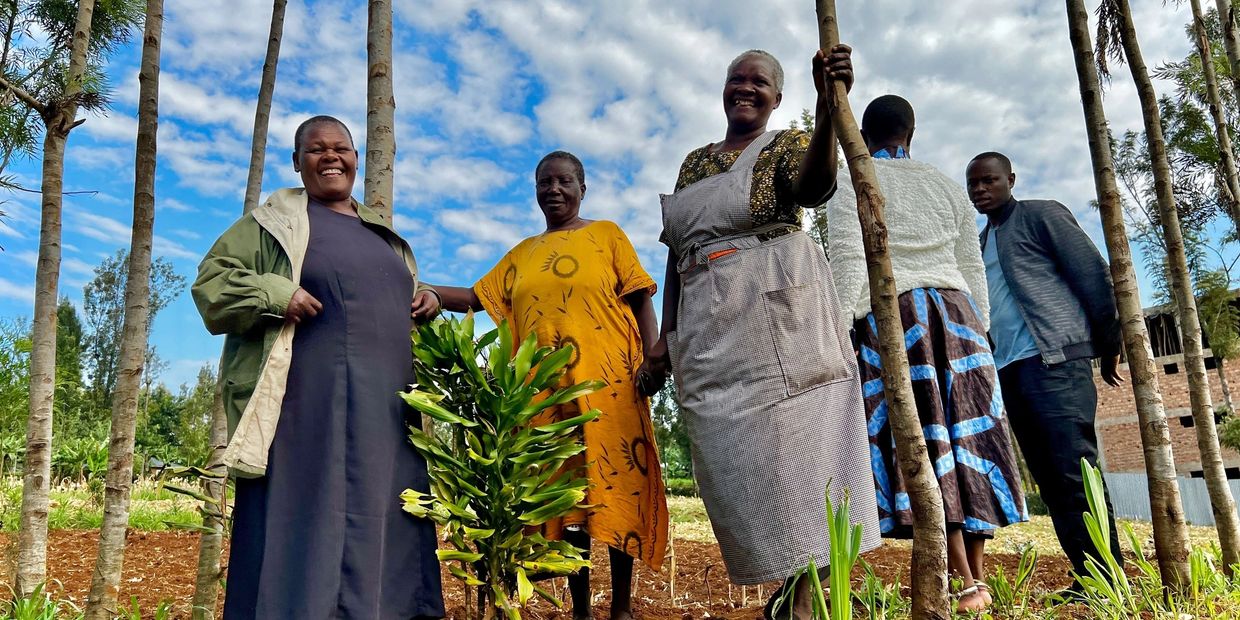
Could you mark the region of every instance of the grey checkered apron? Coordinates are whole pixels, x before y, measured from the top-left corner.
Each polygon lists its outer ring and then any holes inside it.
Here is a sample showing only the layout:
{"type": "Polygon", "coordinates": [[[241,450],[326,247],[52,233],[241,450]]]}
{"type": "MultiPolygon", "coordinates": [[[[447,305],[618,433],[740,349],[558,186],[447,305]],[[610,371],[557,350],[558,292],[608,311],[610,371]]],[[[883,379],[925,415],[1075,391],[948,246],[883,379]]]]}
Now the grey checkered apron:
{"type": "Polygon", "coordinates": [[[845,327],[838,324],[837,301],[828,264],[821,249],[803,231],[785,224],[754,227],[750,217],[750,191],[754,162],[776,132],[767,132],[744,150],[730,170],[662,197],[664,240],[680,258],[681,295],[675,331],[666,335],[682,412],[692,444],[695,476],[732,582],[754,584],[785,578],[814,559],[821,567],[828,564],[830,550],[824,500],[828,482],[835,504],[850,489],[853,521],[863,525],[862,551],[879,546],[879,529],[858,372],[845,327]]]}

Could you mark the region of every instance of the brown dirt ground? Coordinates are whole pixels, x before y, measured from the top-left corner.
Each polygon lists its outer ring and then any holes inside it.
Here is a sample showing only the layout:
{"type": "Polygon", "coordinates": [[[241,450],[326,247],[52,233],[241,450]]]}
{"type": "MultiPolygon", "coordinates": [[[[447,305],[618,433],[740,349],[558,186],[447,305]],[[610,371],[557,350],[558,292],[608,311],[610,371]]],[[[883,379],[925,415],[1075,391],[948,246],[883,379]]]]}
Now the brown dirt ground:
{"type": "MultiPolygon", "coordinates": [[[[688,620],[698,618],[751,619],[761,617],[761,606],[777,584],[745,588],[730,585],[716,545],[679,539],[675,544],[675,598],[670,580],[672,563],[668,561],[659,574],[640,564],[635,575],[634,599],[636,616],[647,620],[688,620]]],[[[135,597],[147,618],[162,600],[174,604],[174,618],[187,618],[197,563],[198,535],[186,532],[130,532],[123,576],[121,601],[135,597]]],[[[52,531],[47,563],[55,597],[83,606],[90,584],[98,534],[96,530],[52,531]]],[[[863,555],[886,584],[898,577],[907,595],[909,579],[909,548],[889,545],[863,555]]],[[[1051,592],[1067,585],[1068,562],[1061,556],[1043,556],[1039,560],[1033,583],[1034,592],[1051,592]]],[[[604,560],[593,573],[595,618],[607,618],[609,578],[604,560]]],[[[463,618],[464,598],[461,583],[444,572],[445,597],[449,618],[463,618]]],[[[569,620],[571,615],[539,600],[524,614],[528,619],[569,620]]],[[[998,553],[988,556],[988,566],[1003,565],[1010,576],[1015,571],[1018,555],[998,553]]],[[[563,578],[545,584],[561,596],[566,596],[563,578]]],[[[11,536],[0,537],[11,564],[14,543],[11,536]]],[[[593,551],[595,558],[606,558],[606,550],[597,545],[593,551]]],[[[8,577],[0,578],[0,591],[7,589],[8,577]]]]}

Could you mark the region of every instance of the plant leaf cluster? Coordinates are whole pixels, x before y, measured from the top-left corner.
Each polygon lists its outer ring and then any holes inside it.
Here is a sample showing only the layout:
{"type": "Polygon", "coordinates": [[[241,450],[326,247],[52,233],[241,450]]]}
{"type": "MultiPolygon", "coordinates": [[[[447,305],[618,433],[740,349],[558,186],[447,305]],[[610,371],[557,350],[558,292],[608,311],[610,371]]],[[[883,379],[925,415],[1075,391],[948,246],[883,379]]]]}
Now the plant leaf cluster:
{"type": "Polygon", "coordinates": [[[535,583],[537,576],[570,574],[590,565],[579,550],[567,542],[547,540],[534,528],[584,506],[588,483],[580,467],[565,466],[586,449],[579,439],[582,426],[598,417],[597,410],[547,423],[545,415],[604,386],[600,380],[559,387],[566,367],[574,354],[570,345],[557,349],[538,345],[535,333],[517,344],[506,322],[475,341],[473,314],[461,319],[443,319],[417,328],[412,336],[417,386],[401,396],[409,405],[449,431],[411,428],[410,440],[429,465],[430,493],[409,489],[401,495],[406,512],[435,521],[452,548],[437,553],[452,575],[481,590],[481,607],[488,618],[500,613],[508,618],[520,618],[520,610],[536,593],[557,605],[562,603],[535,583]]]}

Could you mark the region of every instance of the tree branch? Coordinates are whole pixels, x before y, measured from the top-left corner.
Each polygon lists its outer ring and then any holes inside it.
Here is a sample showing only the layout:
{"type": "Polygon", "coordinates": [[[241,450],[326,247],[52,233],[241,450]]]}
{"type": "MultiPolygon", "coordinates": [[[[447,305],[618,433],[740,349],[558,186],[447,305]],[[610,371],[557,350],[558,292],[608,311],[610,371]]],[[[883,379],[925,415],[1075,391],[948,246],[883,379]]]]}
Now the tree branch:
{"type": "Polygon", "coordinates": [[[6,79],[0,75],[0,87],[8,90],[41,115],[45,116],[47,112],[47,106],[40,102],[23,89],[13,85],[6,79]]]}

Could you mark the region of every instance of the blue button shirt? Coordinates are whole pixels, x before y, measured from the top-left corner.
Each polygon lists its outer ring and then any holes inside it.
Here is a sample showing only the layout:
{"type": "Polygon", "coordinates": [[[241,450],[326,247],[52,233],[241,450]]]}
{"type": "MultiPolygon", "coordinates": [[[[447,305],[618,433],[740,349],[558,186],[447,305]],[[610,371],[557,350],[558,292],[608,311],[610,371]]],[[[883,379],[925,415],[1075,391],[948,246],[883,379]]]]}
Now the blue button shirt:
{"type": "Polygon", "coordinates": [[[1041,354],[1021,314],[1020,309],[1008,286],[999,261],[993,225],[988,231],[983,256],[987,276],[990,307],[990,336],[994,343],[994,353],[996,368],[1003,368],[1010,363],[1041,354]]]}

